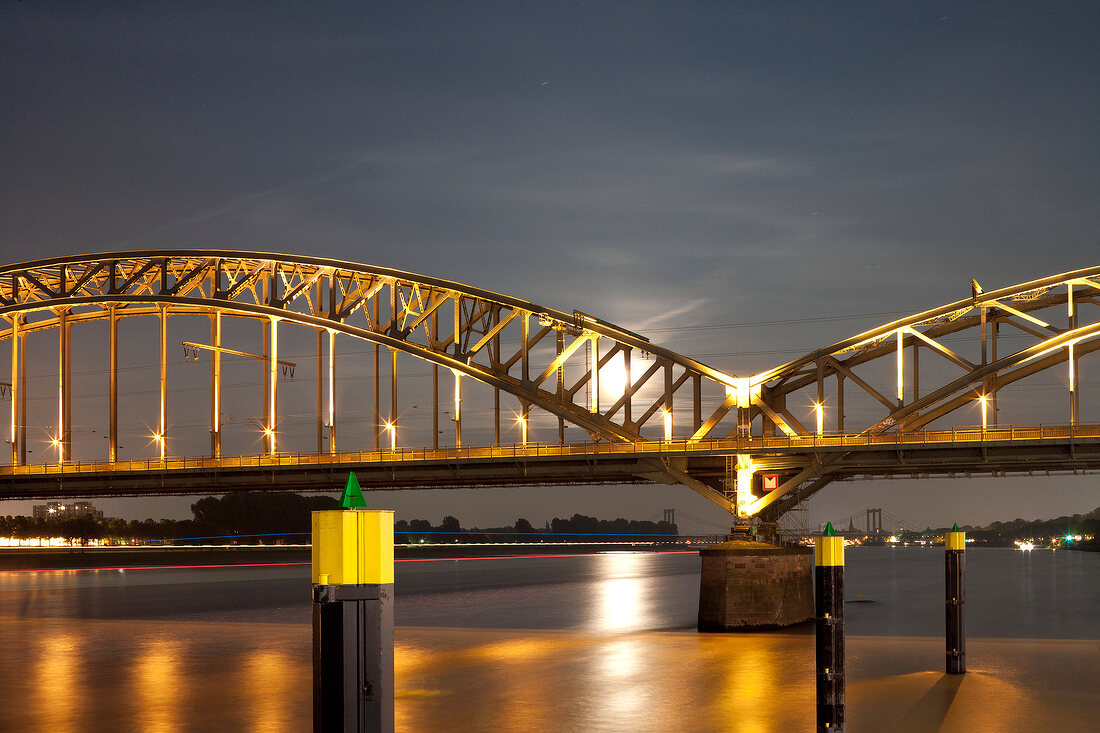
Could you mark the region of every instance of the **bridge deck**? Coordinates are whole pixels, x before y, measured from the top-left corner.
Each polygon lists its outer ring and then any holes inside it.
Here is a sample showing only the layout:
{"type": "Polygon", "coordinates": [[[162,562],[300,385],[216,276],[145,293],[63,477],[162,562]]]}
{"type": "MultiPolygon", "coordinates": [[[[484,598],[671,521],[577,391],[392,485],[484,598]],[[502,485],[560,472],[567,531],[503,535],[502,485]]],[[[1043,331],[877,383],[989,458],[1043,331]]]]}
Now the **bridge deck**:
{"type": "Polygon", "coordinates": [[[663,480],[671,466],[693,478],[713,484],[726,475],[726,457],[746,453],[767,470],[799,470],[818,462],[834,478],[971,473],[999,474],[1100,469],[1100,425],[1060,426],[1012,426],[878,434],[833,434],[691,441],[683,440],[470,447],[384,451],[151,459],[0,466],[0,490],[6,499],[28,499],[61,496],[100,496],[213,493],[241,490],[330,490],[341,487],[347,471],[354,470],[365,489],[456,488],[543,484],[638,483],[663,480]]]}

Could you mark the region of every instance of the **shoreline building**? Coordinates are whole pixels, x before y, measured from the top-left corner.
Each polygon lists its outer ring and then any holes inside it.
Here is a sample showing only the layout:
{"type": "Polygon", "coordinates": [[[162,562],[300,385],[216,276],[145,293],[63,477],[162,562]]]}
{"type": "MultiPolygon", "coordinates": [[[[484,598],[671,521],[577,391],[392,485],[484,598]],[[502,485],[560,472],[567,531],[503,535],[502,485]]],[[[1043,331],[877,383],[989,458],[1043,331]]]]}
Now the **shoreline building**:
{"type": "Polygon", "coordinates": [[[43,505],[34,505],[33,510],[33,518],[63,519],[90,516],[97,519],[103,519],[103,511],[97,510],[91,502],[78,501],[74,502],[48,502],[43,505]]]}

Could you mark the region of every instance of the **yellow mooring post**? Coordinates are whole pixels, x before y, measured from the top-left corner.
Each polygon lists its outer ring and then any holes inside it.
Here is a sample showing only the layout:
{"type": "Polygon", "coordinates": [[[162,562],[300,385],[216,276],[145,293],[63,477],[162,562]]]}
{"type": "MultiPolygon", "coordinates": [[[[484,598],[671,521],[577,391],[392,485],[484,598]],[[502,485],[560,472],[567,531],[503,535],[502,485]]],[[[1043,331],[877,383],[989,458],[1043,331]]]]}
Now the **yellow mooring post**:
{"type": "Polygon", "coordinates": [[[950,674],[962,674],[966,672],[965,652],[965,532],[959,531],[957,523],[945,535],[945,571],[946,643],[946,672],[950,674]]]}
{"type": "Polygon", "coordinates": [[[817,730],[843,733],[845,717],[844,630],[844,552],[843,537],[837,536],[830,521],[822,537],[815,538],[815,593],[817,730]]]}
{"type": "Polygon", "coordinates": [[[312,512],[313,649],[313,709],[314,731],[394,731],[393,585],[394,579],[393,540],[393,512],[357,509],[365,504],[357,481],[351,473],[341,501],[342,510],[312,512]]]}

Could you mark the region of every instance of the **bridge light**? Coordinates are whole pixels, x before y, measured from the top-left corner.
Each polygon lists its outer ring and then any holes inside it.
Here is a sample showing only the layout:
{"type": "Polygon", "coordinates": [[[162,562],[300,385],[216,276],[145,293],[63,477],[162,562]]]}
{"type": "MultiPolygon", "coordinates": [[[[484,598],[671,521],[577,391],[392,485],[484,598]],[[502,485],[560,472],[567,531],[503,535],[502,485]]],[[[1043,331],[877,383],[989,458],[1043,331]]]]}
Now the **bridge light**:
{"type": "Polygon", "coordinates": [[[673,434],[673,416],[671,411],[667,409],[662,409],[664,428],[664,437],[666,441],[672,440],[673,434]]]}
{"type": "Polygon", "coordinates": [[[154,432],[151,437],[153,442],[158,446],[160,459],[165,459],[166,441],[165,435],[159,432],[154,432]]]}
{"type": "Polygon", "coordinates": [[[389,432],[390,438],[390,452],[396,452],[396,424],[392,422],[383,421],[384,429],[389,432]]]}
{"type": "Polygon", "coordinates": [[[528,433],[527,418],[525,415],[521,415],[516,418],[516,423],[520,426],[521,434],[521,445],[526,447],[528,439],[528,433]]]}
{"type": "Polygon", "coordinates": [[[816,415],[816,431],[819,436],[823,434],[824,430],[824,404],[815,402],[814,407],[816,415]]]}
{"type": "Polygon", "coordinates": [[[979,395],[978,400],[980,404],[982,425],[982,431],[986,430],[987,426],[988,400],[988,396],[983,393],[979,395]]]}

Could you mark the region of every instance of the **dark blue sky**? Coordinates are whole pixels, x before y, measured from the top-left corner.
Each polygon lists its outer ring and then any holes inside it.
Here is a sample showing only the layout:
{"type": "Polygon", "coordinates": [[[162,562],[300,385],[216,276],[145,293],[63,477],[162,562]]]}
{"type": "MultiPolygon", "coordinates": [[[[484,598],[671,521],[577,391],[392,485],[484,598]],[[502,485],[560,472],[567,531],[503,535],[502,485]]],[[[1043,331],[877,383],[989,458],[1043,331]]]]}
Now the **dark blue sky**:
{"type": "MultiPolygon", "coordinates": [[[[758,371],[892,318],[967,296],[970,276],[993,288],[1097,263],[1100,226],[1100,10],[1094,2],[851,3],[695,2],[313,3],[5,2],[0,5],[0,252],[2,262],[118,248],[207,247],[316,254],[442,276],[560,308],[591,312],[735,374],[758,371]],[[684,326],[774,323],[782,325],[684,331],[684,326]],[[805,324],[819,316],[858,318],[805,324]]],[[[917,523],[981,522],[1093,509],[1100,501],[1092,477],[1042,481],[862,482],[828,490],[812,504],[815,519],[842,517],[874,504],[917,523]]],[[[548,498],[543,491],[394,498],[434,519],[451,512],[469,523],[504,522],[526,512],[533,521],[573,511],[615,515],[627,490],[575,490],[548,498]]],[[[653,488],[637,511],[650,515],[666,505],[714,518],[687,489],[653,488]]],[[[122,513],[159,516],[149,505],[118,504],[122,513]]]]}

